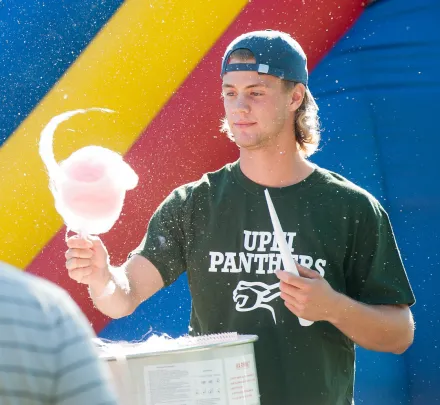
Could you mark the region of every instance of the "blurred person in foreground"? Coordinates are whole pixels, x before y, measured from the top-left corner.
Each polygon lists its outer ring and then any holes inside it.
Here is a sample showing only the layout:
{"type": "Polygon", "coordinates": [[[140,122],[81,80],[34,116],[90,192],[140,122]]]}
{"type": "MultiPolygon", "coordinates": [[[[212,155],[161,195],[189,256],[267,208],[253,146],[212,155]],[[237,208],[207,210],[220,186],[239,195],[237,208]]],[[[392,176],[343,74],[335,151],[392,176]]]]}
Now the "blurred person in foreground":
{"type": "Polygon", "coordinates": [[[7,264],[0,262],[0,405],[117,405],[116,394],[111,385],[111,376],[106,364],[98,358],[98,354],[92,341],[95,335],[84,315],[68,294],[61,288],[48,281],[21,271],[7,264]]]}

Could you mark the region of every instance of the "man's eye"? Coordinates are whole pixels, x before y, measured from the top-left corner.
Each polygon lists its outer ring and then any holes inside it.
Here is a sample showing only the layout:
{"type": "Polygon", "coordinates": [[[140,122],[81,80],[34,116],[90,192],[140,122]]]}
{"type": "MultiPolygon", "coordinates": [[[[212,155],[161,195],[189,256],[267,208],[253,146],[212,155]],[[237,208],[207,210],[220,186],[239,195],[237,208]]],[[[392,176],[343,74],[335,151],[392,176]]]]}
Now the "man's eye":
{"type": "Polygon", "coordinates": [[[262,96],[263,94],[264,93],[256,92],[252,92],[251,95],[254,96],[262,96]]]}

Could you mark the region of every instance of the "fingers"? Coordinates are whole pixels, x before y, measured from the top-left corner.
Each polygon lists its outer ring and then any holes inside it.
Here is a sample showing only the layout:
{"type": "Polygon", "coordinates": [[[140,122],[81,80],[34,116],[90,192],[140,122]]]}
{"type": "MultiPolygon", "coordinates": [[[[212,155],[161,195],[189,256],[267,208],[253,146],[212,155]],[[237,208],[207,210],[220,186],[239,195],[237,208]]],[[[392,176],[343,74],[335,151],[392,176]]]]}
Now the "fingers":
{"type": "Polygon", "coordinates": [[[71,270],[89,267],[92,264],[91,259],[86,258],[72,257],[66,261],[66,266],[67,270],[71,270]]]}
{"type": "Polygon", "coordinates": [[[299,297],[296,295],[289,294],[288,292],[281,292],[280,297],[282,299],[286,302],[290,303],[290,304],[298,306],[298,305],[302,304],[299,297]]]}
{"type": "Polygon", "coordinates": [[[308,286],[311,280],[321,279],[321,275],[317,271],[306,268],[297,264],[297,268],[300,276],[284,271],[278,270],[274,272],[280,280],[293,285],[299,288],[303,288],[308,286]]]}
{"type": "Polygon", "coordinates": [[[79,238],[78,234],[67,239],[66,243],[69,248],[78,249],[89,249],[93,247],[94,246],[92,241],[88,239],[79,238]]]}
{"type": "Polygon", "coordinates": [[[69,248],[65,253],[65,258],[68,260],[72,258],[92,259],[93,255],[93,251],[91,249],[85,248],[81,249],[75,248],[69,248]]]}
{"type": "Polygon", "coordinates": [[[307,292],[302,289],[296,287],[281,281],[280,284],[280,289],[281,293],[280,296],[283,300],[292,304],[293,305],[306,305],[309,299],[307,292]]]}
{"type": "Polygon", "coordinates": [[[77,236],[75,236],[67,240],[67,247],[75,249],[91,249],[92,252],[103,252],[107,255],[107,250],[102,241],[98,236],[90,235],[86,239],[82,239],[77,236]]]}
{"type": "Polygon", "coordinates": [[[289,295],[294,296],[298,294],[301,290],[301,289],[296,286],[284,281],[280,281],[280,287],[279,287],[281,292],[289,295]]]}
{"type": "Polygon", "coordinates": [[[310,282],[310,279],[295,275],[286,271],[278,270],[274,272],[279,279],[279,280],[283,282],[291,285],[297,288],[307,288],[310,282]]]}
{"type": "Polygon", "coordinates": [[[86,238],[80,238],[77,234],[67,239],[66,241],[68,248],[65,254],[66,261],[65,264],[70,278],[80,283],[89,284],[96,276],[102,274],[101,270],[104,268],[107,256],[107,252],[100,238],[95,236],[89,236],[86,238]]]}
{"type": "Polygon", "coordinates": [[[68,271],[69,277],[79,283],[88,284],[88,276],[92,275],[93,270],[91,266],[88,267],[80,268],[73,269],[68,271]]]}
{"type": "Polygon", "coordinates": [[[300,318],[314,321],[326,319],[326,312],[324,309],[329,307],[328,302],[329,291],[332,291],[325,279],[316,271],[297,265],[299,276],[285,271],[276,270],[276,274],[280,281],[280,296],[288,310],[300,318]]]}
{"type": "Polygon", "coordinates": [[[295,295],[291,295],[285,292],[281,292],[280,296],[283,300],[285,305],[292,313],[301,318],[305,318],[306,312],[309,311],[311,306],[313,307],[310,297],[299,289],[296,289],[295,295]]]}
{"type": "Polygon", "coordinates": [[[287,301],[285,301],[285,306],[295,315],[300,318],[301,318],[304,316],[304,312],[305,306],[303,305],[296,305],[291,303],[287,301]]]}
{"type": "Polygon", "coordinates": [[[321,277],[319,273],[319,272],[316,271],[297,264],[297,268],[300,275],[302,277],[313,279],[317,279],[321,277]]]}

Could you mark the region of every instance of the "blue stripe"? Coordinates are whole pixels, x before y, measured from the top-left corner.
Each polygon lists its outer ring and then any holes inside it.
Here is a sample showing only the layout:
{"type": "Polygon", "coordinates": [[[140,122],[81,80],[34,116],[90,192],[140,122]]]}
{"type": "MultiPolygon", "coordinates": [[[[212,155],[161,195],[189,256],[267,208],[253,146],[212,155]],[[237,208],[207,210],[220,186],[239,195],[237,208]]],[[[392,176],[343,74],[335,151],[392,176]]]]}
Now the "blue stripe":
{"type": "MultiPolygon", "coordinates": [[[[77,344],[81,344],[90,339],[89,336],[76,335],[78,336],[70,338],[63,342],[59,344],[56,348],[50,347],[46,347],[31,343],[8,340],[0,340],[0,349],[14,349],[37,353],[41,353],[53,355],[58,355],[66,349],[73,345],[77,344]]],[[[37,327],[36,329],[50,333],[53,331],[48,328],[41,328],[37,327]]],[[[29,324],[25,324],[25,327],[33,328],[29,324]]]]}
{"type": "Polygon", "coordinates": [[[420,405],[440,403],[440,323],[437,318],[440,313],[439,235],[440,221],[439,211],[440,191],[438,185],[440,141],[438,127],[440,84],[440,2],[436,0],[389,0],[379,1],[368,8],[350,31],[336,45],[314,70],[310,78],[310,87],[317,100],[324,129],[322,151],[312,158],[316,163],[342,174],[373,193],[388,210],[417,302],[412,309],[416,320],[415,343],[403,357],[357,349],[356,403],[365,404],[392,405],[407,404],[420,405]]]}
{"type": "Polygon", "coordinates": [[[48,371],[44,369],[36,369],[25,366],[12,365],[0,364],[0,373],[5,373],[8,377],[12,373],[21,374],[24,376],[30,376],[42,378],[52,379],[56,378],[56,374],[48,371]]]}
{"type": "MultiPolygon", "coordinates": [[[[34,401],[33,404],[36,401],[43,403],[41,404],[53,403],[52,398],[46,395],[39,393],[34,393],[29,391],[23,390],[8,390],[0,389],[0,400],[3,398],[7,399],[8,398],[20,398],[34,401]]],[[[5,403],[18,403],[10,401],[5,403]]],[[[2,400],[0,403],[4,403],[2,400]]]]}
{"type": "Polygon", "coordinates": [[[123,2],[123,0],[68,0],[64,1],[54,0],[22,0],[0,2],[0,132],[0,146],[16,129],[71,65],[123,2]]]}
{"type": "Polygon", "coordinates": [[[82,396],[89,391],[98,387],[100,387],[105,383],[101,380],[97,380],[95,381],[89,382],[78,387],[73,390],[70,390],[58,395],[57,399],[57,403],[60,403],[64,401],[69,398],[71,398],[80,395],[82,396]]]}

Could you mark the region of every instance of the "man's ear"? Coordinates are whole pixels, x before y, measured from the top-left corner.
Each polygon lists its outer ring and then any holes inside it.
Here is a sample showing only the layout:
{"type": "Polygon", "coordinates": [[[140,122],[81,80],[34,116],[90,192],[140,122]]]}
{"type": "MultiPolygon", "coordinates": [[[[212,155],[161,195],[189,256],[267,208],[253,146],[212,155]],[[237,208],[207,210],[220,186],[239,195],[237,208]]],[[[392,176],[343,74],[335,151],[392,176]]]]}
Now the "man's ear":
{"type": "Polygon", "coordinates": [[[290,92],[290,102],[289,107],[292,112],[296,111],[301,105],[304,99],[306,90],[305,86],[301,83],[299,83],[294,86],[290,92]]]}

